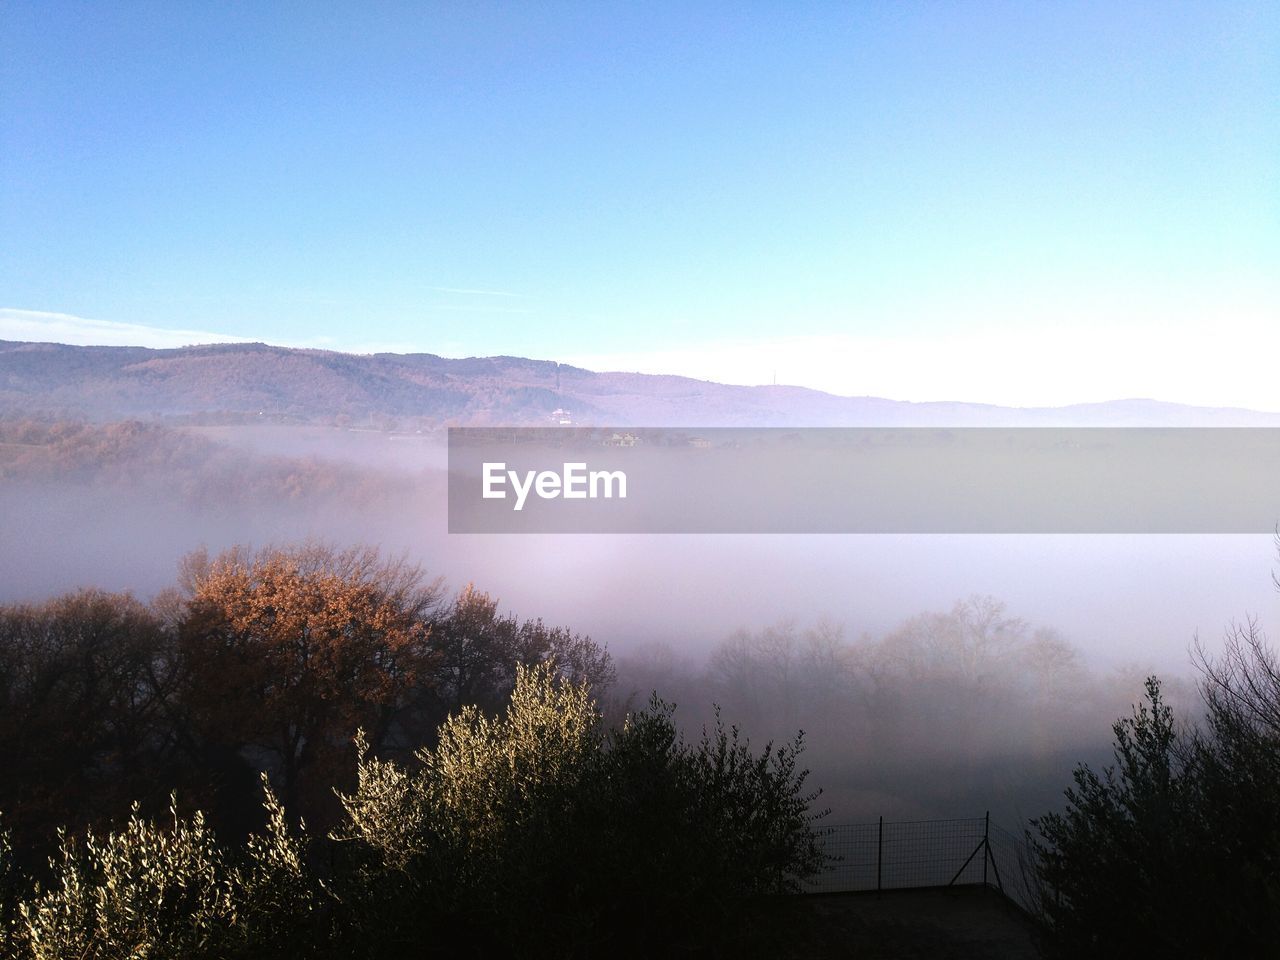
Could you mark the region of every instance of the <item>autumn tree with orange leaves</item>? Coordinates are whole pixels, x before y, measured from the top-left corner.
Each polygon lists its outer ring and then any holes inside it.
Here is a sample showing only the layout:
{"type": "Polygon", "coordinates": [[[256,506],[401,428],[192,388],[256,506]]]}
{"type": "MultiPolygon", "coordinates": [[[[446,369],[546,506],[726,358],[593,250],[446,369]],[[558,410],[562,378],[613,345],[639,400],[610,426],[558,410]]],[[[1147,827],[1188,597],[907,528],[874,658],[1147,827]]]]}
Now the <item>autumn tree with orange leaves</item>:
{"type": "Polygon", "coordinates": [[[176,641],[186,687],[179,701],[192,746],[216,772],[221,765],[230,777],[247,759],[270,772],[288,808],[323,822],[333,810],[330,788],[345,781],[354,731],[363,727],[376,750],[391,733],[412,691],[431,681],[434,656],[429,641],[431,612],[441,599],[440,581],[427,579],[421,569],[402,560],[386,560],[372,548],[339,549],[308,542],[300,546],[252,551],[238,546],[213,558],[200,551],[184,560],[181,583],[187,595],[176,641]]]}

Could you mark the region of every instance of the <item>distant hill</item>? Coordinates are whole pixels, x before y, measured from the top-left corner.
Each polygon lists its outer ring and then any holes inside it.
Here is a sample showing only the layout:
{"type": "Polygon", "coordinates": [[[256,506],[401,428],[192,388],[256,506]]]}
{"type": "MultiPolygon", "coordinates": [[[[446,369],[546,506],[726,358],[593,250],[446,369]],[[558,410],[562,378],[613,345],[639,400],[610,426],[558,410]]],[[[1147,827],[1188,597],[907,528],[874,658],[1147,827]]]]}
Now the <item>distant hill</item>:
{"type": "Polygon", "coordinates": [[[227,344],[157,349],[0,341],[0,414],[48,414],[104,420],[157,417],[210,422],[252,420],[399,425],[553,424],[564,418],[585,425],[690,426],[1015,426],[1020,425],[1197,426],[1280,426],[1280,414],[1191,407],[1146,400],[1124,400],[1056,408],[1013,408],[967,403],[911,403],[872,397],[842,397],[798,387],[727,385],[681,377],[590,371],[553,362],[511,357],[449,359],[430,354],[351,354],[250,344],[227,344]]]}

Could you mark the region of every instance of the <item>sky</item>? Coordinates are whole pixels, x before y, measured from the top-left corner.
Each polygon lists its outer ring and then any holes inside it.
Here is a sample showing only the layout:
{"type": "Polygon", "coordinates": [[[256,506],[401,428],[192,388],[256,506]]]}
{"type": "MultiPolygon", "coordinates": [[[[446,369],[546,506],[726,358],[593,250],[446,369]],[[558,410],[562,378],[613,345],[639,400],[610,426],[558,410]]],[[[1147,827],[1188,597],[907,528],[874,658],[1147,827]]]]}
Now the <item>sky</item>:
{"type": "Polygon", "coordinates": [[[812,3],[88,4],[7,0],[0,20],[0,338],[167,346],[234,338],[341,350],[525,355],[595,368],[674,373],[729,382],[799,384],[842,394],[1041,405],[1135,397],[1280,410],[1280,382],[1274,371],[1280,316],[1280,7],[1272,3],[812,3]]]}

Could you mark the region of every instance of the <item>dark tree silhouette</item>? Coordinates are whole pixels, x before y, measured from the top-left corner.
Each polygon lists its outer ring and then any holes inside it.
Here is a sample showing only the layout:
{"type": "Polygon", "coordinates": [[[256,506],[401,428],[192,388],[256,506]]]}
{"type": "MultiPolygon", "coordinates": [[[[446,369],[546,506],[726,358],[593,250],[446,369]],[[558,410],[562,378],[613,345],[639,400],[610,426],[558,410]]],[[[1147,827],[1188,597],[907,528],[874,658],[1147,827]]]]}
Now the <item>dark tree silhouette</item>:
{"type": "Polygon", "coordinates": [[[1206,714],[1198,726],[1180,731],[1154,677],[1148,681],[1146,702],[1115,726],[1115,765],[1097,774],[1087,766],[1077,767],[1064,810],[1033,820],[1043,909],[1051,931],[1051,947],[1059,956],[1131,956],[1141,952],[1167,957],[1207,958],[1269,955],[1280,941],[1280,663],[1255,623],[1230,630],[1224,653],[1215,658],[1198,649],[1206,714]]]}
{"type": "Polygon", "coordinates": [[[0,607],[0,754],[4,768],[0,778],[0,807],[9,825],[19,827],[22,844],[51,835],[57,825],[80,829],[126,809],[130,799],[156,800],[172,775],[173,742],[163,722],[161,700],[170,680],[162,653],[167,638],[160,619],[130,595],[84,590],[41,603],[0,607]]]}

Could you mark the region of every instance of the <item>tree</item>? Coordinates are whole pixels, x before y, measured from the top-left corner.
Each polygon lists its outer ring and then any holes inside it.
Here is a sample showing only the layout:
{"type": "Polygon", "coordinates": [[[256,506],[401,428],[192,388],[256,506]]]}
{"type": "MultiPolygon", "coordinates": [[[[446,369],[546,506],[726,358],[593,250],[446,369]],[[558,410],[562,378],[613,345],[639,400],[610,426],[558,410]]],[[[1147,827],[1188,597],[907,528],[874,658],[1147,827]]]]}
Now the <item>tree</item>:
{"type": "Polygon", "coordinates": [[[37,846],[61,824],[77,830],[128,809],[131,798],[160,801],[155,784],[165,782],[172,769],[172,743],[162,718],[162,698],[169,679],[163,657],[167,636],[160,620],[130,595],[84,589],[40,604],[0,606],[0,752],[6,767],[0,779],[0,808],[27,845],[37,846]]]}
{"type": "Polygon", "coordinates": [[[1064,809],[1032,821],[1041,836],[1034,840],[1043,907],[1057,955],[1130,956],[1140,951],[1171,957],[1202,958],[1260,956],[1280,941],[1280,663],[1254,623],[1230,631],[1224,653],[1215,659],[1198,649],[1206,716],[1200,726],[1179,730],[1154,678],[1148,679],[1146,700],[1131,717],[1114,724],[1116,763],[1099,774],[1084,766],[1077,767],[1064,809]]]}
{"type": "Polygon", "coordinates": [[[358,864],[345,897],[356,905],[346,925],[369,950],[369,942],[386,945],[381,955],[398,956],[415,944],[426,943],[441,925],[475,945],[517,942],[535,913],[551,906],[549,873],[564,869],[584,841],[573,833],[579,819],[569,814],[600,739],[599,714],[585,686],[560,678],[550,663],[530,668],[517,667],[515,685],[506,708],[493,717],[470,705],[442,724],[435,747],[417,750],[414,769],[372,757],[362,739],[357,788],[341,797],[346,819],[333,838],[351,849],[343,858],[358,864]]]}
{"type": "Polygon", "coordinates": [[[432,726],[463,707],[473,705],[488,710],[498,710],[513,691],[517,667],[553,661],[563,677],[587,685],[593,695],[600,697],[617,677],[609,651],[587,637],[562,628],[547,627],[541,619],[520,621],[513,615],[500,615],[497,600],[468,584],[447,607],[437,611],[431,622],[431,646],[436,655],[435,681],[429,693],[433,699],[433,707],[429,712],[432,726]]]}
{"type": "Polygon", "coordinates": [[[1230,895],[1230,903],[1215,910],[1218,942],[1245,945],[1280,941],[1280,661],[1254,619],[1229,628],[1222,653],[1213,658],[1198,644],[1195,655],[1202,677],[1201,690],[1207,709],[1205,728],[1196,740],[1196,805],[1206,822],[1210,854],[1200,866],[1201,882],[1230,895]]]}
{"type": "Polygon", "coordinates": [[[343,782],[349,740],[358,727],[367,730],[375,748],[388,737],[415,687],[431,681],[434,664],[428,620],[440,594],[439,581],[427,581],[420,569],[401,560],[385,560],[372,548],[341,550],[311,542],[299,546],[251,551],[237,546],[211,560],[203,553],[192,554],[184,564],[183,583],[188,595],[177,635],[184,685],[177,701],[195,748],[213,763],[250,758],[277,777],[287,807],[323,817],[330,785],[343,782]]]}
{"type": "Polygon", "coordinates": [[[549,662],[518,670],[506,709],[492,716],[470,706],[445,722],[434,747],[419,749],[413,766],[375,757],[360,734],[358,776],[353,792],[341,795],[344,821],[331,835],[338,846],[311,850],[304,828],[296,829],[263,775],[265,827],[240,846],[220,841],[203,814],[184,815],[171,797],[168,815],[156,821],[137,809],[116,829],[61,835],[60,851],[49,863],[47,884],[10,880],[6,833],[0,830],[0,924],[4,955],[16,960],[350,956],[397,958],[427,953],[441,943],[468,945],[470,955],[545,957],[649,956],[664,948],[679,955],[758,955],[761,935],[779,938],[771,923],[770,897],[792,891],[824,862],[797,759],[801,742],[758,751],[722,724],[691,745],[676,734],[671,708],[656,699],[619,729],[606,730],[586,683],[573,682],[549,662]]]}
{"type": "Polygon", "coordinates": [[[1005,670],[1011,654],[1025,643],[1028,626],[1023,619],[1007,616],[1005,604],[989,596],[974,596],[955,604],[949,613],[926,613],[910,619],[882,642],[883,655],[913,679],[943,679],[977,685],[989,683],[1005,670]]]}
{"type": "Polygon", "coordinates": [[[386,945],[380,956],[399,956],[419,948],[442,926],[502,956],[517,948],[526,956],[646,955],[665,945],[721,947],[750,930],[753,904],[762,896],[789,892],[825,862],[808,807],[816,795],[802,788],[807,774],[796,766],[800,743],[753,752],[736,730],[718,725],[693,746],[679,738],[668,706],[657,700],[608,733],[585,685],[561,678],[551,662],[519,669],[508,707],[495,718],[469,707],[443,725],[436,748],[419,750],[416,770],[364,755],[356,791],[342,797],[348,821],[335,835],[359,866],[348,902],[357,904],[350,929],[362,931],[362,950],[369,956],[371,941],[386,945]]]}
{"type": "Polygon", "coordinates": [[[321,943],[323,926],[315,918],[322,894],[301,856],[306,837],[290,830],[281,805],[264,782],[267,828],[239,850],[221,845],[201,813],[184,818],[172,796],[167,821],[159,824],[141,815],[137,807],[120,829],[102,833],[90,830],[77,839],[63,833],[59,853],[50,863],[54,883],[19,900],[3,931],[8,940],[5,956],[18,960],[123,960],[141,957],[178,960],[307,956],[321,943]]]}
{"type": "Polygon", "coordinates": [[[1184,833],[1193,824],[1186,803],[1189,795],[1184,782],[1185,768],[1171,710],[1162,702],[1159,681],[1151,676],[1146,684],[1146,699],[1131,716],[1113,724],[1115,764],[1098,773],[1085,764],[1076,768],[1063,813],[1050,813],[1032,822],[1043,838],[1036,845],[1040,878],[1046,892],[1042,905],[1053,928],[1055,943],[1067,955],[1124,953],[1143,944],[1170,949],[1174,944],[1158,942],[1174,933],[1156,923],[1152,911],[1162,904],[1182,903],[1188,862],[1180,862],[1180,853],[1188,847],[1184,833]]]}

